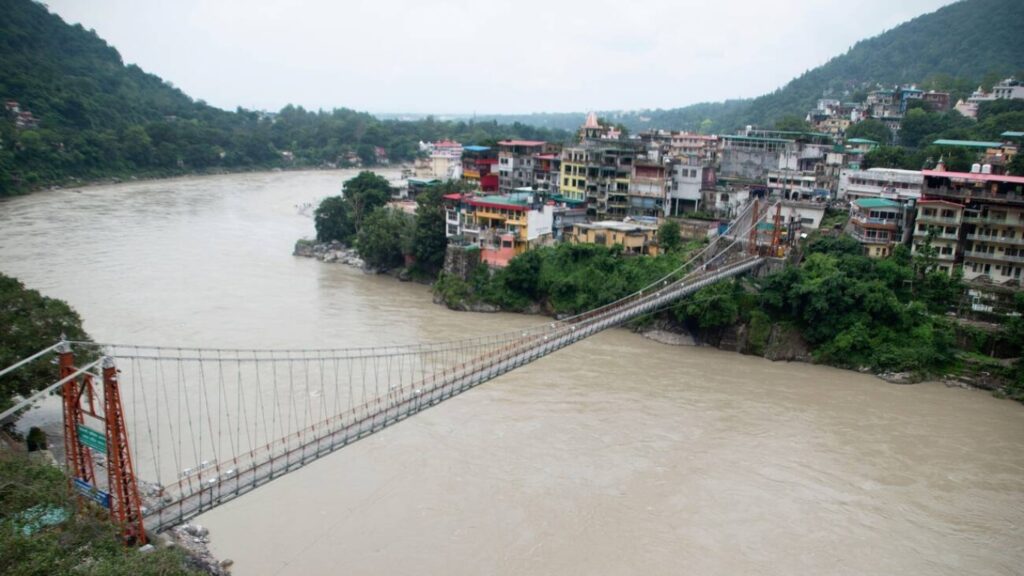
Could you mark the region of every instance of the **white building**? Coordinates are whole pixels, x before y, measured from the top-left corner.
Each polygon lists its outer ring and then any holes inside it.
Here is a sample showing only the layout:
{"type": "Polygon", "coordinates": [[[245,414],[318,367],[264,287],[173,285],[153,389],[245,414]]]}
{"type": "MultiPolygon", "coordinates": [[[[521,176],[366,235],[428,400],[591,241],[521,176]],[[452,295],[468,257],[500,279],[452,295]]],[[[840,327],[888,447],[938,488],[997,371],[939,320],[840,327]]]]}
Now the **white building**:
{"type": "Polygon", "coordinates": [[[885,168],[873,168],[866,170],[841,170],[840,175],[838,193],[838,199],[852,201],[864,198],[880,198],[892,200],[904,203],[915,201],[920,198],[923,184],[923,174],[919,171],[885,168]]]}
{"type": "Polygon", "coordinates": [[[701,165],[679,163],[671,166],[670,179],[668,197],[669,203],[665,211],[668,215],[677,216],[687,212],[699,211],[702,206],[702,189],[705,168],[701,165]]]}
{"type": "Polygon", "coordinates": [[[813,198],[815,194],[816,184],[816,177],[814,173],[804,172],[793,170],[773,170],[768,172],[767,185],[770,195],[784,199],[805,200],[813,198]]]}
{"type": "Polygon", "coordinates": [[[1024,86],[1020,81],[1010,78],[1001,82],[993,87],[992,95],[994,99],[1024,99],[1024,86]]]}
{"type": "MultiPolygon", "coordinates": [[[[457,142],[447,140],[443,140],[425,145],[429,149],[430,157],[431,175],[435,178],[443,180],[454,179],[456,180],[461,178],[461,159],[463,151],[463,145],[457,142]]],[[[424,146],[421,142],[421,150],[424,146]]]]}

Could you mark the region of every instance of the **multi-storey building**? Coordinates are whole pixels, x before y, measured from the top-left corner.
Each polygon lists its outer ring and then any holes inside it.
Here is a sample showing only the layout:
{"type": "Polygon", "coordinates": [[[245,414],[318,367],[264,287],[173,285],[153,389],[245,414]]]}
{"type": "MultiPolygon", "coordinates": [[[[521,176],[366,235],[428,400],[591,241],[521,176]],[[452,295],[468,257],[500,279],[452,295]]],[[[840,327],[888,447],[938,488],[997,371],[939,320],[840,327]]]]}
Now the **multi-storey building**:
{"type": "Polygon", "coordinates": [[[430,145],[430,157],[431,173],[432,177],[444,180],[453,179],[459,179],[461,176],[461,159],[463,152],[463,146],[458,142],[447,140],[441,140],[430,145]]]}
{"type": "Polygon", "coordinates": [[[837,197],[842,200],[854,201],[858,199],[869,198],[881,198],[896,201],[904,204],[911,203],[920,198],[923,181],[923,174],[919,171],[885,168],[873,168],[866,170],[844,170],[840,172],[838,192],[837,197]]]}
{"type": "Polygon", "coordinates": [[[665,205],[667,194],[667,167],[663,164],[647,161],[638,161],[633,164],[633,170],[628,187],[629,206],[628,211],[629,215],[634,216],[663,217],[665,212],[665,205]]]}
{"type": "Polygon", "coordinates": [[[718,135],[707,135],[682,131],[671,133],[669,147],[671,156],[680,159],[688,159],[706,165],[714,165],[718,160],[719,140],[718,135]]]}
{"type": "Polygon", "coordinates": [[[926,199],[917,202],[917,211],[912,240],[912,254],[923,254],[926,246],[930,244],[932,250],[931,254],[936,260],[938,269],[948,274],[952,273],[958,260],[958,247],[963,215],[963,204],[939,199],[926,199]]]}
{"type": "Polygon", "coordinates": [[[596,219],[621,219],[627,215],[629,206],[629,186],[638,147],[626,142],[586,140],[578,144],[564,149],[561,158],[561,195],[570,200],[585,201],[589,217],[596,219]]]}
{"type": "MultiPolygon", "coordinates": [[[[950,243],[956,244],[952,252],[955,262],[962,263],[965,280],[983,284],[993,284],[1020,290],[1024,265],[1024,177],[981,173],[981,172],[962,173],[939,170],[925,170],[924,175],[923,199],[918,204],[918,224],[915,230],[915,248],[920,247],[917,237],[922,231],[927,238],[930,231],[933,244],[941,244],[944,249],[950,243]],[[943,218],[943,222],[934,222],[935,217],[943,218]],[[931,230],[927,226],[931,224],[936,226],[931,230]]],[[[948,250],[940,250],[940,255],[950,255],[948,250]]]]}
{"type": "Polygon", "coordinates": [[[771,196],[789,200],[809,200],[816,197],[816,183],[817,179],[814,173],[791,170],[770,170],[767,177],[767,187],[771,196]]]}
{"type": "Polygon", "coordinates": [[[550,153],[539,154],[535,157],[534,170],[534,188],[547,194],[553,196],[558,195],[560,190],[561,170],[561,158],[560,153],[548,152],[550,153]]]}
{"type": "MultiPolygon", "coordinates": [[[[829,134],[781,131],[755,130],[748,127],[742,135],[722,136],[723,145],[720,154],[720,177],[734,181],[763,184],[771,170],[787,170],[811,173],[818,179],[825,180],[828,155],[835,147],[829,134]]],[[[822,182],[823,187],[829,187],[827,183],[822,182]]]]}
{"type": "Polygon", "coordinates": [[[489,146],[464,146],[462,158],[462,179],[474,185],[484,192],[497,192],[499,188],[499,176],[496,168],[498,161],[497,152],[489,146]]]}
{"type": "Polygon", "coordinates": [[[498,163],[499,193],[508,194],[517,188],[532,187],[535,182],[535,174],[536,156],[545,153],[546,141],[513,140],[498,142],[498,163]]]}
{"type": "Polygon", "coordinates": [[[947,92],[939,92],[931,90],[921,95],[921,97],[931,111],[940,112],[947,112],[950,108],[950,94],[947,92]]]}
{"type": "Polygon", "coordinates": [[[714,189],[714,171],[712,167],[680,161],[669,164],[669,177],[668,204],[666,204],[666,216],[678,216],[701,209],[702,203],[703,189],[714,189]]]}
{"type": "Polygon", "coordinates": [[[995,99],[1024,99],[1024,83],[1013,78],[1008,78],[993,86],[992,95],[995,99]]]}
{"type": "Polygon", "coordinates": [[[449,239],[457,237],[467,244],[478,246],[481,250],[481,260],[495,266],[504,267],[512,257],[525,251],[529,246],[551,240],[555,206],[550,203],[542,203],[539,195],[524,190],[506,195],[489,195],[483,196],[452,194],[444,196],[446,207],[446,235],[449,239]]]}
{"type": "Polygon", "coordinates": [[[743,135],[728,135],[722,137],[723,146],[720,156],[720,173],[722,178],[750,182],[762,182],[769,171],[779,169],[784,155],[796,149],[795,142],[789,139],[760,137],[743,135]]]}
{"type": "Polygon", "coordinates": [[[853,201],[851,208],[851,235],[863,245],[868,256],[877,258],[888,256],[891,252],[893,246],[903,242],[904,236],[905,213],[906,207],[901,203],[882,198],[863,198],[853,201]]]}
{"type": "Polygon", "coordinates": [[[973,92],[969,98],[965,101],[961,99],[957,103],[953,108],[965,117],[976,118],[979,107],[982,103],[996,100],[993,94],[984,92],[980,86],[977,90],[973,92]]]}
{"type": "Polygon", "coordinates": [[[588,223],[578,223],[573,226],[568,236],[568,242],[575,244],[594,244],[609,247],[616,245],[622,246],[625,252],[634,254],[657,255],[657,235],[658,227],[654,224],[627,219],[623,221],[603,221],[588,223]]]}

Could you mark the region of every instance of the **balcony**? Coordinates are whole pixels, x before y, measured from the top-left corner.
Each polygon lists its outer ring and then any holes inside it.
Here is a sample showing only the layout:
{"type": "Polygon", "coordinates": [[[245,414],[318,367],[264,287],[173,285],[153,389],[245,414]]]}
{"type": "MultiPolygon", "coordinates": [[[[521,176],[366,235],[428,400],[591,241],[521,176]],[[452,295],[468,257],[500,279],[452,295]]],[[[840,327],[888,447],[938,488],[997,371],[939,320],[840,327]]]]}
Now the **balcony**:
{"type": "Polygon", "coordinates": [[[971,258],[999,262],[1021,263],[1024,264],[1024,255],[1010,256],[1003,254],[972,251],[965,251],[964,254],[965,258],[971,258]]]}
{"type": "MultiPolygon", "coordinates": [[[[935,232],[934,239],[939,240],[945,240],[954,241],[958,240],[958,233],[953,233],[951,234],[943,232],[935,232]]],[[[929,231],[915,230],[913,234],[914,237],[925,238],[929,235],[929,231]]]]}
{"type": "Polygon", "coordinates": [[[892,237],[886,237],[870,236],[862,232],[855,229],[849,234],[856,240],[864,244],[891,244],[897,241],[892,237]]]}
{"type": "Polygon", "coordinates": [[[966,240],[986,242],[1001,244],[1007,244],[1020,246],[1024,246],[1024,238],[1012,238],[971,234],[966,234],[966,240]]]}
{"type": "Polygon", "coordinates": [[[966,223],[984,224],[1000,226],[1018,226],[1022,223],[1018,221],[1012,221],[1005,218],[994,218],[990,216],[970,215],[965,214],[962,220],[966,223]]]}
{"type": "Polygon", "coordinates": [[[942,187],[938,188],[923,188],[922,193],[929,198],[981,199],[999,202],[1024,204],[1024,194],[1013,192],[993,192],[987,188],[953,188],[942,187]]]}
{"type": "Polygon", "coordinates": [[[898,228],[901,222],[900,220],[894,219],[873,218],[861,215],[852,215],[851,221],[862,226],[879,229],[885,229],[894,230],[898,228]]]}
{"type": "Polygon", "coordinates": [[[919,214],[917,217],[917,221],[924,223],[933,223],[945,225],[959,225],[961,220],[959,217],[952,217],[930,216],[919,214]]]}

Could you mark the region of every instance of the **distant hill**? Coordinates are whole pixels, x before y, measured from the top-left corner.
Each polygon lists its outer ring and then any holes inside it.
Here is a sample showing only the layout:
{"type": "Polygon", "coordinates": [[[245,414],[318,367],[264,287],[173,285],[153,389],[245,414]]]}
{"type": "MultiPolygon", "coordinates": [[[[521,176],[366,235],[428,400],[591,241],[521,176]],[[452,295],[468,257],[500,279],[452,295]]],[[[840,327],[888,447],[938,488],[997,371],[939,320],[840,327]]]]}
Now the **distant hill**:
{"type": "Polygon", "coordinates": [[[157,176],[199,172],[294,166],[330,166],[373,165],[386,157],[392,161],[404,161],[415,157],[418,141],[452,138],[465,142],[482,143],[504,138],[565,140],[570,134],[524,125],[500,125],[494,122],[443,122],[429,118],[408,122],[378,119],[368,114],[347,109],[312,112],[291,105],[274,114],[245,110],[225,111],[193,99],[167,82],[133,65],[125,65],[119,53],[89,29],[66,23],[43,4],[29,0],[0,0],[0,149],[0,197],[48,185],[108,177],[157,176]]]}
{"type": "MultiPolygon", "coordinates": [[[[916,83],[931,87],[962,92],[1011,75],[1024,78],[1024,0],[964,0],[916,18],[878,36],[859,42],[844,54],[833,58],[825,64],[803,74],[776,91],[756,98],[715,103],[702,103],[679,108],[620,112],[598,112],[602,116],[624,124],[632,130],[659,128],[729,132],[747,125],[769,126],[773,121],[788,115],[804,116],[822,96],[848,99],[877,84],[916,83]]],[[[581,114],[497,116],[485,117],[499,121],[514,120],[536,125],[568,129],[579,125],[581,114]]]]}

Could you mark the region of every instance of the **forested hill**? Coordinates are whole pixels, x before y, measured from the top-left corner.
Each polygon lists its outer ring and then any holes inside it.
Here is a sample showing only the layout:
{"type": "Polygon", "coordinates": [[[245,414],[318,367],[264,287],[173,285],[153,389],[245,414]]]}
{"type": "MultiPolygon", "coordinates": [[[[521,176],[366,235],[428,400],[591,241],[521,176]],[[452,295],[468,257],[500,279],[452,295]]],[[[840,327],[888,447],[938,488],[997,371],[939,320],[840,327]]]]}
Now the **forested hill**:
{"type": "MultiPolygon", "coordinates": [[[[1024,79],[1024,0],[964,0],[911,20],[878,36],[859,42],[845,53],[803,74],[776,91],[753,99],[697,104],[680,108],[624,112],[600,112],[601,117],[624,124],[634,131],[653,127],[660,128],[730,132],[747,124],[769,127],[774,121],[789,115],[804,116],[820,97],[830,97],[846,100],[862,95],[877,84],[916,83],[926,88],[951,90],[957,97],[977,87],[1013,75],[1024,79]]],[[[544,126],[567,128],[576,125],[582,114],[495,116],[500,121],[514,120],[544,126]]],[[[796,37],[791,45],[793,50],[804,50],[796,37]]],[[[849,18],[858,18],[855,4],[851,4],[849,18]]],[[[735,78],[735,83],[742,86],[742,78],[735,78]]]]}
{"type": "Polygon", "coordinates": [[[291,105],[272,115],[245,110],[225,111],[194,100],[162,79],[133,65],[125,66],[120,54],[94,33],[78,25],[70,26],[40,3],[29,0],[0,0],[0,155],[0,197],[44,186],[105,177],[156,176],[208,171],[289,166],[350,165],[356,158],[369,165],[376,161],[375,147],[382,147],[392,162],[413,159],[418,141],[452,138],[471,143],[483,143],[505,138],[564,140],[569,134],[525,125],[499,125],[494,122],[439,122],[429,118],[415,122],[381,121],[370,115],[346,109],[312,112],[291,105]]]}

